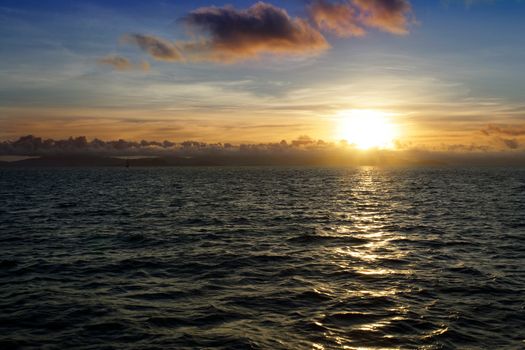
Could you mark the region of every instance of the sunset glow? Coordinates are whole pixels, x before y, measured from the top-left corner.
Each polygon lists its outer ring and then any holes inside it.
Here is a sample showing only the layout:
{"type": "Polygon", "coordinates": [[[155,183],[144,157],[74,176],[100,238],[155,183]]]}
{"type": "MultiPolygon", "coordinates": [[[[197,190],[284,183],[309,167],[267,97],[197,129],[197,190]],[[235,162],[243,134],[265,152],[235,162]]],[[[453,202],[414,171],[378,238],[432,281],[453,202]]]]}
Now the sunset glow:
{"type": "Polygon", "coordinates": [[[339,138],[346,141],[360,149],[365,150],[373,148],[385,149],[392,148],[394,141],[398,134],[396,128],[390,120],[388,113],[372,110],[352,110],[340,112],[338,127],[339,138]]]}
{"type": "MultiPolygon", "coordinates": [[[[53,1],[53,5],[46,2],[5,0],[0,7],[0,46],[8,49],[0,51],[0,151],[5,155],[39,155],[42,150],[38,138],[53,139],[44,146],[61,149],[62,143],[54,141],[85,136],[87,143],[94,140],[134,142],[149,146],[164,142],[181,143],[192,141],[211,145],[226,144],[273,150],[282,141],[299,149],[320,145],[340,146],[343,139],[351,146],[346,150],[386,150],[469,154],[502,152],[512,154],[525,152],[524,61],[522,40],[524,3],[519,1],[316,0],[280,2],[247,0],[182,2],[153,0],[147,1],[108,2],[103,0],[53,1]],[[26,139],[18,140],[30,134],[37,139],[34,144],[26,139]]],[[[330,160],[337,152],[325,151],[330,160]]]]}
{"type": "Polygon", "coordinates": [[[2,298],[0,349],[138,349],[280,349],[284,350],[373,349],[524,349],[525,228],[525,0],[184,0],[0,0],[0,294],[2,298]]]}

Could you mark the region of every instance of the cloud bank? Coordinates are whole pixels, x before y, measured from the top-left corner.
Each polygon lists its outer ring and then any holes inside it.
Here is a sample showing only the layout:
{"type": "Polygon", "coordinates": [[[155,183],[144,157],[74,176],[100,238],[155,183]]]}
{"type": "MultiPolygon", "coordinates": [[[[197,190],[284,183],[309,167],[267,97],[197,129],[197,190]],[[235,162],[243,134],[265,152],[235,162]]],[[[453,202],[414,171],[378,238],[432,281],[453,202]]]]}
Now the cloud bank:
{"type": "Polygon", "coordinates": [[[197,141],[174,142],[170,141],[127,141],[122,139],[109,141],[104,141],[97,138],[89,140],[84,136],[78,137],[71,137],[63,140],[45,139],[28,134],[14,141],[6,141],[0,142],[0,155],[41,156],[54,155],[94,154],[110,156],[153,155],[159,156],[166,155],[186,155],[196,153],[234,152],[238,151],[259,153],[266,151],[309,150],[334,149],[340,146],[347,147],[347,143],[332,143],[313,139],[307,136],[302,136],[290,142],[284,140],[276,143],[241,144],[219,143],[208,143],[197,141]]]}
{"type": "Polygon", "coordinates": [[[509,146],[509,151],[490,151],[472,146],[457,145],[447,151],[434,151],[411,149],[402,151],[380,150],[360,151],[345,142],[326,142],[303,136],[290,142],[247,144],[209,143],[194,141],[177,142],[165,141],[128,141],[124,140],[104,141],[97,139],[89,140],[85,137],[79,137],[62,140],[44,139],[30,135],[22,137],[15,141],[0,142],[0,160],[14,156],[43,157],[39,160],[32,160],[25,165],[113,165],[122,166],[123,162],[92,162],[84,163],[85,157],[101,159],[116,158],[126,158],[135,159],[147,157],[158,158],[156,162],[140,163],[144,165],[378,165],[382,166],[395,165],[479,165],[510,165],[525,166],[525,150],[509,146]]]}

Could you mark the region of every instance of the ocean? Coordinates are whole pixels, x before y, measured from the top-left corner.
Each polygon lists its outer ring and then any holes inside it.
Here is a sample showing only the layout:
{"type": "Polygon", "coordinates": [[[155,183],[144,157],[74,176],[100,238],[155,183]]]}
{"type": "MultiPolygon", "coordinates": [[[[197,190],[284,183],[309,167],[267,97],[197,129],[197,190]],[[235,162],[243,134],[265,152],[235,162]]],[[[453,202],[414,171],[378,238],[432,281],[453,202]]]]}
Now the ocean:
{"type": "Polygon", "coordinates": [[[128,168],[0,168],[0,349],[446,349],[525,349],[525,168],[396,168],[232,167],[128,168]]]}

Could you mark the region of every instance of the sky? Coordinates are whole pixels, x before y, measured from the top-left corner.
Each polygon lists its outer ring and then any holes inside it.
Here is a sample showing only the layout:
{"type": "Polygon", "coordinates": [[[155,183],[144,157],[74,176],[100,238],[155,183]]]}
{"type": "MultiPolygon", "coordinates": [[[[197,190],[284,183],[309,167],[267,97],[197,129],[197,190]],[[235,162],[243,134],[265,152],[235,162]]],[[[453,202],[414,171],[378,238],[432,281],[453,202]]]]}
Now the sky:
{"type": "MultiPolygon", "coordinates": [[[[342,140],[356,124],[346,122],[352,118],[376,118],[395,127],[391,148],[402,149],[481,151],[494,150],[519,151],[525,147],[525,2],[517,0],[470,1],[386,0],[311,1],[301,0],[257,2],[253,1],[210,1],[128,0],[58,1],[0,0],[0,142],[30,134],[53,138],[84,136],[90,139],[158,140],[248,143],[289,141],[303,136],[330,141],[342,140]]],[[[384,125],[369,124],[365,136],[369,138],[384,131],[384,125]]]]}

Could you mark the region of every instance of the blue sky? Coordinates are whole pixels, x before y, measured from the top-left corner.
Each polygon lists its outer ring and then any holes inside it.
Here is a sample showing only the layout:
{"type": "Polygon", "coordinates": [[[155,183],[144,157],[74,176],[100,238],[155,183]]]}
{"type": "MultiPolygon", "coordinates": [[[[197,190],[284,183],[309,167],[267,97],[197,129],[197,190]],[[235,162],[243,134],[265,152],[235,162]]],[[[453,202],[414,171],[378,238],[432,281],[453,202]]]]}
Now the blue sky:
{"type": "MultiPolygon", "coordinates": [[[[525,122],[525,38],[525,3],[518,1],[479,1],[468,5],[461,1],[410,1],[416,22],[410,22],[408,35],[396,35],[374,28],[367,29],[367,36],[341,38],[329,32],[322,32],[332,48],[312,55],[266,55],[227,63],[205,61],[167,62],[157,60],[139,47],[122,42],[122,36],[131,33],[145,34],[175,42],[188,40],[188,33],[180,19],[199,7],[231,5],[239,9],[249,8],[255,2],[243,1],[216,2],[204,1],[181,2],[177,1],[4,1],[0,2],[0,130],[0,139],[8,139],[28,133],[43,133],[53,137],[86,134],[93,137],[166,138],[173,139],[196,138],[212,141],[273,141],[305,134],[326,139],[333,138],[334,118],[340,110],[373,109],[391,112],[406,129],[405,140],[409,144],[476,143],[490,142],[478,131],[490,124],[518,126],[525,122]],[[138,69],[120,71],[99,63],[100,59],[109,56],[125,57],[138,69]],[[143,62],[148,62],[150,68],[147,72],[137,68],[143,62]],[[136,122],[144,122],[138,130],[136,122]]],[[[285,10],[293,17],[307,18],[306,1],[269,2],[285,10]]]]}

